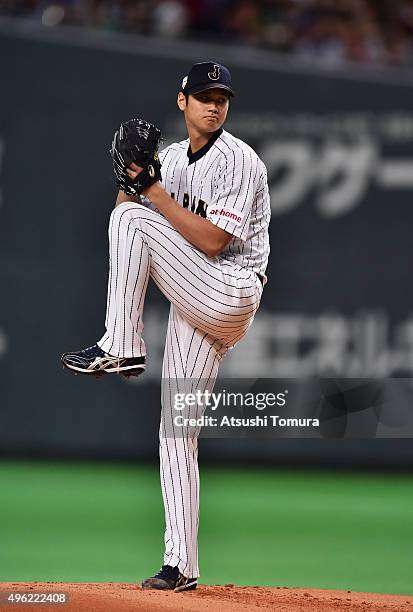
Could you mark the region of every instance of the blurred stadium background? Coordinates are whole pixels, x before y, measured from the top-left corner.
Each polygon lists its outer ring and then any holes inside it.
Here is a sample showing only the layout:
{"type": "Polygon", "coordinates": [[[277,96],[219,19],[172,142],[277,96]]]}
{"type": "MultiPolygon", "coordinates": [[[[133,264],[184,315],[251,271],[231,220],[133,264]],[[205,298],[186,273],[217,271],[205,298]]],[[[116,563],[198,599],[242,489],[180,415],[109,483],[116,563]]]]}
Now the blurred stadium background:
{"type": "Polygon", "coordinates": [[[136,115],[160,125],[168,142],[186,136],[174,96],[191,63],[212,58],[229,66],[238,95],[233,102],[226,128],[252,145],[268,166],[272,203],[272,250],[262,308],[249,335],[222,364],[222,377],[325,377],[405,381],[389,394],[397,418],[365,430],[351,415],[342,438],[201,440],[202,503],[201,530],[202,581],[334,588],[411,594],[413,444],[411,440],[413,333],[411,274],[413,205],[413,0],[336,0],[186,1],[0,0],[0,290],[0,580],[134,581],[160,565],[162,545],[162,511],[156,463],[159,414],[159,382],[168,304],[152,287],[148,296],[144,325],[150,361],[146,376],[134,383],[73,378],[59,367],[60,352],[92,344],[102,333],[106,295],[107,251],[106,227],[115,195],[107,146],[118,123],[136,115]]]}

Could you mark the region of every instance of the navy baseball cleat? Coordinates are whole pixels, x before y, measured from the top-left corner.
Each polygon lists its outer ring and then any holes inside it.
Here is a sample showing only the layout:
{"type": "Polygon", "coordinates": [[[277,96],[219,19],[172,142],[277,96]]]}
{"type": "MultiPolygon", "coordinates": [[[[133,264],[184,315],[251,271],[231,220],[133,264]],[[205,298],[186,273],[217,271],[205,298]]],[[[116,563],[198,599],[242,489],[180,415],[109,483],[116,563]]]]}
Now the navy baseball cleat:
{"type": "Polygon", "coordinates": [[[65,367],[75,372],[90,375],[101,376],[107,373],[121,374],[125,376],[138,376],[144,372],[145,368],[145,357],[128,358],[116,357],[111,356],[106,353],[97,345],[75,352],[67,352],[62,355],[61,360],[65,367]]]}
{"type": "Polygon", "coordinates": [[[143,581],[142,584],[142,589],[172,590],[176,592],[187,590],[195,590],[197,586],[197,578],[188,578],[182,575],[178,568],[167,565],[163,565],[158,574],[143,581]]]}

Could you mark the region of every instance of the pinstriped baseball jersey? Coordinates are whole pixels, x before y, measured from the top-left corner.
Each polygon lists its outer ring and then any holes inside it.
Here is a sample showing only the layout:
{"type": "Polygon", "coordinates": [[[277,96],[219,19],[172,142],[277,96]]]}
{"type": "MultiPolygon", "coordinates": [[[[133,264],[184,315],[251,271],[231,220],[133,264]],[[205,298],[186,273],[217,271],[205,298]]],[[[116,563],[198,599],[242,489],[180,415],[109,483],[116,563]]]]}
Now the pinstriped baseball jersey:
{"type": "Polygon", "coordinates": [[[219,257],[234,262],[244,268],[249,268],[258,274],[265,277],[269,251],[268,227],[270,219],[270,207],[266,169],[264,164],[250,146],[220,128],[205,146],[194,154],[190,152],[188,139],[171,145],[161,151],[159,155],[162,165],[162,182],[165,189],[177,202],[194,213],[206,218],[219,227],[233,235],[232,239],[219,257]]]}

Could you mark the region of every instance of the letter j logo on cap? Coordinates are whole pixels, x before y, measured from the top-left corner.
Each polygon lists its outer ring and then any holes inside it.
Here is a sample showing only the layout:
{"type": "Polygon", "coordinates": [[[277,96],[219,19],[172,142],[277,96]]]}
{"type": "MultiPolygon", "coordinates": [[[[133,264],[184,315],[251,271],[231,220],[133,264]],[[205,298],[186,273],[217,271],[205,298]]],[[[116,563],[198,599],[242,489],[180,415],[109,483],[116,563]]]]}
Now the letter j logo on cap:
{"type": "Polygon", "coordinates": [[[212,80],[218,80],[220,77],[220,68],[218,65],[214,64],[214,70],[210,72],[208,72],[208,77],[212,80]]]}

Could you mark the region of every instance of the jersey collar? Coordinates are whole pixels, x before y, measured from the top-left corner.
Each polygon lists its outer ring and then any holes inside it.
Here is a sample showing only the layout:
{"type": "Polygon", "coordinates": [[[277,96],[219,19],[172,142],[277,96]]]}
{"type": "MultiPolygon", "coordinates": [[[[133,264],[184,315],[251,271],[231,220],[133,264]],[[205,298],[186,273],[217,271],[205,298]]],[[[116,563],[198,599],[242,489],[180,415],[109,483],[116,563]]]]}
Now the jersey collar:
{"type": "Polygon", "coordinates": [[[206,144],[200,149],[194,153],[192,153],[190,145],[189,144],[187,154],[188,158],[188,163],[189,165],[199,160],[208,152],[215,142],[221,135],[223,131],[222,127],[216,131],[210,138],[206,144]]]}

